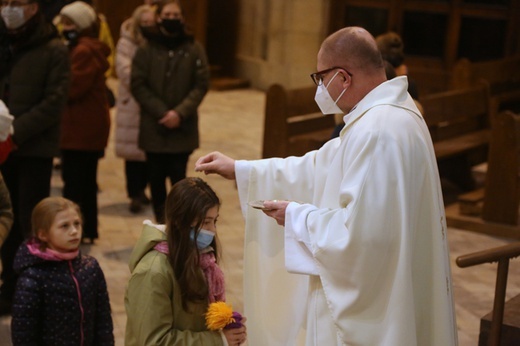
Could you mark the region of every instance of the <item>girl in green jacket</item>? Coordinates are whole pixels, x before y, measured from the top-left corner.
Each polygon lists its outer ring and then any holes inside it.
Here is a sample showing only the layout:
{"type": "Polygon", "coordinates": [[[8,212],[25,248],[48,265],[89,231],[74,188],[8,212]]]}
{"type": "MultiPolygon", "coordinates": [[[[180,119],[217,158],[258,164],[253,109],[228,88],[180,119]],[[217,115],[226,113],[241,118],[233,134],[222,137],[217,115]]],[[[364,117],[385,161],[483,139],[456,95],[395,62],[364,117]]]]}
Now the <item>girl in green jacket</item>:
{"type": "Polygon", "coordinates": [[[165,211],[166,225],[156,225],[147,220],[144,224],[143,232],[132,253],[130,260],[131,277],[127,287],[125,298],[127,321],[125,340],[126,346],[139,345],[240,345],[246,341],[246,327],[217,331],[209,331],[205,323],[205,314],[210,303],[225,300],[224,276],[218,265],[219,248],[216,236],[216,223],[219,215],[220,199],[202,178],[184,178],[174,185],[166,200],[165,211]]]}

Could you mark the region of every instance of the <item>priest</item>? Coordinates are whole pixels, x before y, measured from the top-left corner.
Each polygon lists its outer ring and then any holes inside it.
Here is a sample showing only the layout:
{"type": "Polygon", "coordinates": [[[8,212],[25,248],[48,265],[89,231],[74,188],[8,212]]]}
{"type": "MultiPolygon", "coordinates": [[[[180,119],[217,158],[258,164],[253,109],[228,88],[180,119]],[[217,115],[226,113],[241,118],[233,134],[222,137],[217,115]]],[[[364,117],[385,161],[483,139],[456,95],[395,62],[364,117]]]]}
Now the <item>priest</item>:
{"type": "Polygon", "coordinates": [[[331,140],[322,147],[301,157],[275,158],[251,161],[235,160],[218,152],[208,154],[197,161],[195,171],[219,174],[228,179],[236,179],[242,210],[246,220],[244,282],[245,313],[248,317],[249,345],[343,345],[448,346],[457,344],[457,337],[443,200],[432,142],[423,117],[408,93],[406,75],[387,81],[382,59],[374,39],[364,28],[346,27],[332,34],[323,43],[317,55],[317,70],[311,76],[317,87],[315,100],[324,114],[344,114],[344,126],[339,137],[331,140]],[[255,209],[247,205],[254,201],[255,209]]]}

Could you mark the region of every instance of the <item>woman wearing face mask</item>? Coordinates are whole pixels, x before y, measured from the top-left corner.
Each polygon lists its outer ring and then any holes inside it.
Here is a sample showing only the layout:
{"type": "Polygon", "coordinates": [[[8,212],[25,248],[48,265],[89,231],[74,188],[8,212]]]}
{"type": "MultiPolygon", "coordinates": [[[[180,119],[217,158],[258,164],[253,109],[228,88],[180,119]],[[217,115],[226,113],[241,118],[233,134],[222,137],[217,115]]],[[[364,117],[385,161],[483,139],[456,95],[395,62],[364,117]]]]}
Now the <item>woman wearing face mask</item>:
{"type": "Polygon", "coordinates": [[[154,345],[239,345],[246,341],[246,328],[226,329],[220,332],[208,330],[205,325],[205,314],[210,303],[217,301],[225,301],[225,290],[223,273],[218,266],[219,248],[216,238],[216,224],[219,214],[220,200],[210,186],[201,179],[192,177],[183,179],[175,184],[167,197],[165,211],[166,225],[154,225],[149,221],[145,221],[142,233],[131,255],[130,261],[131,277],[128,284],[125,299],[127,318],[125,345],[129,346],[149,344],[154,345]]]}
{"type": "Polygon", "coordinates": [[[141,210],[143,204],[149,204],[150,200],[144,193],[148,183],[145,154],[138,146],[138,141],[140,110],[139,105],[132,95],[130,89],[130,75],[132,60],[138,47],[144,45],[145,41],[140,29],[155,26],[155,9],[148,5],[141,5],[134,10],[132,17],[128,19],[121,25],[120,36],[116,46],[115,67],[119,81],[118,94],[116,108],[115,154],[125,160],[125,171],[127,195],[131,200],[129,208],[131,213],[136,213],[141,210]]]}
{"type": "Polygon", "coordinates": [[[109,106],[106,92],[105,73],[109,67],[107,58],[110,53],[110,48],[98,39],[98,16],[91,6],[81,1],[76,1],[62,8],[60,14],[63,34],[69,46],[72,78],[66,108],[61,120],[61,139],[60,143],[62,164],[62,176],[64,183],[63,196],[78,204],[84,217],[84,226],[83,239],[93,243],[98,236],[97,183],[97,170],[99,158],[103,156],[108,140],[110,125],[109,106]]]}
{"type": "Polygon", "coordinates": [[[166,179],[169,178],[172,185],[185,177],[187,163],[190,155],[199,145],[198,118],[198,108],[208,90],[209,84],[209,69],[206,55],[203,46],[186,33],[181,8],[178,1],[170,0],[159,3],[157,9],[157,27],[143,30],[143,34],[147,39],[146,45],[138,49],[132,63],[131,74],[131,90],[141,109],[139,136],[139,146],[146,154],[154,213],[157,222],[162,223],[164,219],[164,202],[166,198],[166,179]]]}

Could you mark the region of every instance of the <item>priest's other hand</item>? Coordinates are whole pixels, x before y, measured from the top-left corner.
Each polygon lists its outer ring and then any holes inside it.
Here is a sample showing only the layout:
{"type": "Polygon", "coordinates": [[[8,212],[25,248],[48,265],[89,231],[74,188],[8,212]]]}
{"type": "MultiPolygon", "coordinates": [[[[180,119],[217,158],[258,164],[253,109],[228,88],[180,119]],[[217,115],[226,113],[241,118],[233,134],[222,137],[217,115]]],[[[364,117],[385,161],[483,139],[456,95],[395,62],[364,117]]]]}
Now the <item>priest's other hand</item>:
{"type": "Polygon", "coordinates": [[[282,226],[286,225],[285,224],[285,214],[287,206],[291,201],[284,200],[278,201],[280,200],[266,200],[263,204],[264,207],[263,212],[267,215],[275,219],[278,224],[282,226]]]}
{"type": "Polygon", "coordinates": [[[216,173],[227,179],[235,179],[235,160],[219,152],[212,152],[198,159],[195,165],[195,171],[199,172],[203,172],[207,175],[216,173]]]}

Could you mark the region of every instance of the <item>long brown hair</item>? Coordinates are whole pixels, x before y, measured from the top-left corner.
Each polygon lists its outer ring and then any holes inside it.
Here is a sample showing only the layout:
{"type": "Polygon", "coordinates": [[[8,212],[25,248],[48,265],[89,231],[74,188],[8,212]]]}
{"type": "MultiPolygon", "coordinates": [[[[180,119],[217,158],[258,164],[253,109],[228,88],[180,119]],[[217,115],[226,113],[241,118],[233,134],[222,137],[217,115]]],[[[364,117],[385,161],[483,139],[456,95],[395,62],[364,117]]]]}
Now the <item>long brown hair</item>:
{"type": "MultiPolygon", "coordinates": [[[[217,195],[204,180],[194,177],[188,177],[176,183],[166,198],[165,208],[166,230],[170,255],[169,260],[180,288],[182,305],[184,310],[188,311],[188,302],[203,302],[207,300],[208,294],[208,287],[204,276],[200,268],[199,261],[200,254],[196,244],[197,237],[209,210],[216,206],[220,207],[220,201],[217,195]],[[195,237],[189,236],[193,228],[195,237]]],[[[217,238],[215,237],[211,245],[214,250],[217,261],[219,257],[217,238]]]]}

